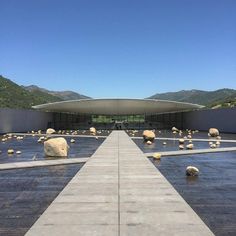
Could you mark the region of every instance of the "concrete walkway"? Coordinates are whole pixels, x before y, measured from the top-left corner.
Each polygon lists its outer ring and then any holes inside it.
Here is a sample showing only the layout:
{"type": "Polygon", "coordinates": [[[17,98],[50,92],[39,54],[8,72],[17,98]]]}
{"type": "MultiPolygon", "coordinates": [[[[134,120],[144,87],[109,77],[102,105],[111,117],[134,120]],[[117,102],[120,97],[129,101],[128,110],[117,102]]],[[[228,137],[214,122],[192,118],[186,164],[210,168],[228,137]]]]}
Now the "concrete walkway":
{"type": "Polygon", "coordinates": [[[42,236],[46,235],[49,236],[53,235],[62,236],[70,235],[85,236],[130,236],[182,235],[194,235],[198,236],[213,235],[212,233],[191,208],[145,156],[124,131],[113,131],[78,173],[74,177],[27,233],[26,236],[38,235],[42,236]]]}
{"type": "Polygon", "coordinates": [[[15,169],[30,168],[39,167],[50,166],[63,165],[74,164],[83,163],[87,161],[88,161],[89,158],[69,158],[71,159],[66,159],[48,160],[30,161],[16,162],[0,164],[0,171],[3,170],[15,169]]]}
{"type": "MultiPolygon", "coordinates": [[[[222,139],[210,138],[210,137],[207,139],[199,138],[195,138],[189,139],[187,138],[183,140],[188,141],[192,140],[190,141],[203,142],[213,142],[220,141],[222,143],[236,143],[236,140],[230,139],[222,139]]],[[[159,138],[155,138],[155,140],[166,141],[164,140],[170,141],[174,141],[178,142],[180,140],[178,139],[183,139],[183,137],[175,138],[164,137],[166,138],[157,137],[159,138]]],[[[143,139],[143,137],[130,137],[133,139],[143,139]]]]}
{"type": "Polygon", "coordinates": [[[45,134],[40,134],[34,133],[36,134],[28,133],[8,133],[14,136],[26,136],[33,137],[31,136],[40,137],[44,137],[48,136],[53,137],[66,137],[64,138],[69,137],[78,138],[80,137],[85,138],[83,137],[90,138],[107,138],[107,136],[98,135],[96,136],[92,135],[88,135],[82,134],[80,135],[76,134],[78,135],[72,134],[52,134],[48,135],[44,133],[45,134]]]}
{"type": "Polygon", "coordinates": [[[159,153],[163,156],[161,157],[176,156],[188,155],[199,154],[215,153],[226,152],[231,152],[236,151],[236,147],[226,147],[224,148],[220,148],[210,149],[212,148],[205,149],[187,150],[169,151],[161,152],[157,152],[145,153],[145,156],[149,157],[152,156],[156,153],[159,153]]]}

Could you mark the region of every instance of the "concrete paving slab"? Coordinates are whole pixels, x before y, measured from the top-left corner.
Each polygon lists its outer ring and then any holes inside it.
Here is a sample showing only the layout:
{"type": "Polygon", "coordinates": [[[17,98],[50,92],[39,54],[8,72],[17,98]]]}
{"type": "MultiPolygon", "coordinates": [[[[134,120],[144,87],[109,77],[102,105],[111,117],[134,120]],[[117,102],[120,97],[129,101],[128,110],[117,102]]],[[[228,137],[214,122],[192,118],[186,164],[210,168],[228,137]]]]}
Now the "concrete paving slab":
{"type": "Polygon", "coordinates": [[[50,166],[63,165],[74,164],[83,163],[87,161],[88,161],[89,158],[73,158],[69,159],[52,160],[36,161],[18,162],[0,164],[0,170],[18,169],[29,168],[39,167],[50,166]]]}

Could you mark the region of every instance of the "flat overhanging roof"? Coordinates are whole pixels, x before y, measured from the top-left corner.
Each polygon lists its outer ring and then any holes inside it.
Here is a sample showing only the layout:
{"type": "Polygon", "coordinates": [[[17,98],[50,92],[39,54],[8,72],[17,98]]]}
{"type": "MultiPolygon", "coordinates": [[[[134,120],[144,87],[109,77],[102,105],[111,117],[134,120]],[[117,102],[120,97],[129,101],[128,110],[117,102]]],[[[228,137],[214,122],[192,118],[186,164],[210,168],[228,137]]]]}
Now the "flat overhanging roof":
{"type": "Polygon", "coordinates": [[[32,108],[45,111],[57,112],[76,113],[86,114],[109,115],[127,115],[150,114],[163,113],[176,112],[190,110],[194,110],[202,108],[203,106],[196,104],[178,102],[165,100],[145,99],[84,99],[80,100],[74,100],[58,102],[50,103],[34,106],[32,108]]]}

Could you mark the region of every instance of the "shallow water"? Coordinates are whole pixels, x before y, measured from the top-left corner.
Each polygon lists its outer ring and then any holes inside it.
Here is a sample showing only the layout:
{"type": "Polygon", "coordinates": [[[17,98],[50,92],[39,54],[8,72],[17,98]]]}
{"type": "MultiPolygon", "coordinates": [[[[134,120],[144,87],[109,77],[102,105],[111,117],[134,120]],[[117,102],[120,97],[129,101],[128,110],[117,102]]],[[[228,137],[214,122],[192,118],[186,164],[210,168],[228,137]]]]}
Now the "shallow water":
{"type": "MultiPolygon", "coordinates": [[[[27,136],[22,140],[17,140],[14,138],[5,142],[6,143],[0,142],[0,149],[2,152],[0,155],[0,163],[17,162],[35,160],[36,155],[36,160],[40,160],[45,159],[44,153],[44,149],[43,144],[37,142],[38,137],[27,136]],[[17,155],[16,153],[12,155],[8,155],[7,152],[8,149],[13,149],[16,151],[20,150],[23,154],[17,155]]],[[[77,158],[90,157],[96,150],[101,144],[104,140],[104,138],[95,139],[95,137],[77,137],[79,138],[72,138],[75,139],[75,143],[70,143],[70,138],[66,138],[69,146],[70,146],[68,158],[77,158]]]]}
{"type": "Polygon", "coordinates": [[[62,190],[65,186],[83,165],[84,164],[78,164],[74,165],[63,165],[51,167],[43,167],[30,169],[10,170],[0,171],[0,235],[4,235],[19,236],[24,235],[33,224],[62,190]]]}
{"type": "Polygon", "coordinates": [[[176,157],[172,157],[162,158],[159,162],[151,160],[154,164],[180,194],[210,228],[215,234],[220,236],[225,235],[236,235],[236,158],[236,152],[229,152],[225,153],[221,153],[176,157]],[[186,177],[185,172],[187,166],[191,165],[196,166],[200,171],[199,177],[186,177]]]}
{"type": "MultiPolygon", "coordinates": [[[[174,141],[175,140],[155,140],[152,145],[148,145],[142,140],[144,139],[133,139],[133,140],[136,144],[143,152],[147,153],[152,152],[156,152],[161,151],[159,152],[168,151],[175,151],[179,150],[179,144],[178,140],[174,141]],[[164,142],[168,143],[165,145],[163,145],[163,141],[164,142]]],[[[205,141],[200,141],[202,142],[197,141],[193,141],[195,151],[197,149],[205,149],[209,148],[209,143],[205,141]]],[[[192,135],[192,138],[201,138],[208,139],[208,136],[206,132],[200,132],[192,135]]],[[[171,132],[163,131],[162,130],[161,136],[157,134],[157,137],[168,138],[174,138],[173,134],[171,132]]],[[[221,134],[222,139],[236,140],[236,134],[221,134]]],[[[221,147],[236,147],[236,142],[234,143],[229,143],[221,142],[220,148],[221,147]]],[[[140,132],[136,135],[141,138],[141,133],[140,132]]],[[[209,141],[213,141],[214,142],[216,140],[209,139],[209,141]]],[[[189,143],[188,141],[185,141],[185,145],[189,143]]],[[[176,138],[180,139],[180,137],[176,135],[176,138]]]]}

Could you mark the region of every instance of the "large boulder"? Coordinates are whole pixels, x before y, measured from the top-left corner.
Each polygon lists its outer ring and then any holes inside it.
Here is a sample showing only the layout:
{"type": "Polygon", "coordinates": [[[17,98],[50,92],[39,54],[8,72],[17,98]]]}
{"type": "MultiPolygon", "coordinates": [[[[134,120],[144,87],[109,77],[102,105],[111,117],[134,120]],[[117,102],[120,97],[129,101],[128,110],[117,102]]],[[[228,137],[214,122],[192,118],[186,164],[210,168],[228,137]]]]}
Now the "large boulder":
{"type": "Polygon", "coordinates": [[[68,151],[69,147],[65,138],[60,137],[58,138],[52,138],[44,142],[44,152],[46,156],[55,157],[66,157],[68,155],[68,151]]]}
{"type": "Polygon", "coordinates": [[[56,132],[54,129],[50,128],[49,127],[46,131],[46,134],[52,134],[56,132]]]}
{"type": "Polygon", "coordinates": [[[188,166],[186,169],[186,175],[189,176],[198,176],[199,172],[199,169],[193,166],[188,166]]]}
{"type": "Polygon", "coordinates": [[[145,130],[144,132],[143,130],[143,137],[146,142],[149,141],[153,142],[155,138],[155,133],[154,132],[149,130],[145,130]]]}
{"type": "Polygon", "coordinates": [[[210,128],[209,130],[209,134],[211,137],[215,137],[219,136],[219,130],[215,128],[210,128]]]}

